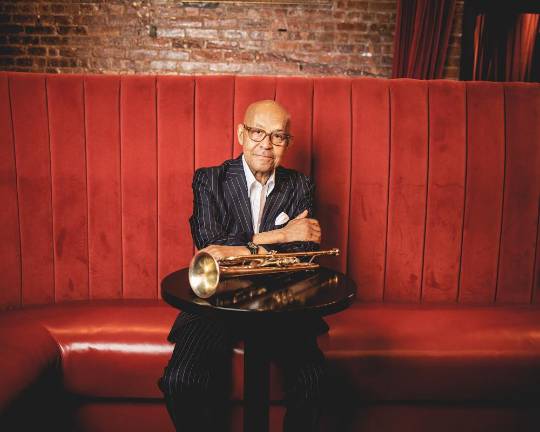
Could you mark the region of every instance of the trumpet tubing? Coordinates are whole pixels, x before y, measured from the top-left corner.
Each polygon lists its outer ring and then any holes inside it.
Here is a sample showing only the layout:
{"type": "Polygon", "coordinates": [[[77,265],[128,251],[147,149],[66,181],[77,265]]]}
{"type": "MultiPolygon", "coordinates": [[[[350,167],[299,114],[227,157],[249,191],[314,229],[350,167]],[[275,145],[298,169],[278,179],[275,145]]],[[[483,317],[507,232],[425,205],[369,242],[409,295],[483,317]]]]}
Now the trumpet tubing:
{"type": "Polygon", "coordinates": [[[312,260],[318,256],[339,255],[339,249],[335,248],[330,250],[306,252],[276,253],[226,257],[218,260],[206,252],[199,252],[192,258],[189,269],[189,279],[190,285],[195,294],[202,298],[208,298],[216,292],[221,278],[258,275],[316,269],[320,266],[312,260]],[[304,262],[300,259],[310,257],[310,261],[304,262]]]}

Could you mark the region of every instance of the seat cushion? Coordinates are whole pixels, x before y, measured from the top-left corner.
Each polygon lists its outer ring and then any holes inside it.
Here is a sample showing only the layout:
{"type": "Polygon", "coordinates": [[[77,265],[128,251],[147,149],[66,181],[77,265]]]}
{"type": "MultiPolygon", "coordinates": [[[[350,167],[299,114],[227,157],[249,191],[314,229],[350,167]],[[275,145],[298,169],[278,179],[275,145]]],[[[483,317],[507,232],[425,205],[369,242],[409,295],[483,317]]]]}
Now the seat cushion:
{"type": "Polygon", "coordinates": [[[320,346],[329,360],[332,380],[341,384],[355,397],[366,400],[396,401],[405,400],[500,400],[540,397],[540,307],[522,306],[506,306],[480,307],[417,305],[357,304],[347,310],[327,318],[331,330],[319,338],[320,346]]]}
{"type": "Polygon", "coordinates": [[[101,398],[162,398],[156,383],[172,352],[173,346],[165,339],[178,311],[159,300],[107,300],[87,302],[73,302],[56,305],[28,308],[15,312],[19,317],[23,316],[27,322],[33,321],[40,324],[49,331],[60,347],[63,379],[66,390],[78,395],[101,398]]]}
{"type": "MultiPolygon", "coordinates": [[[[430,400],[438,401],[465,400],[501,400],[540,397],[540,308],[527,306],[482,307],[376,304],[354,303],[348,310],[326,317],[331,331],[319,337],[319,344],[328,359],[331,387],[342,398],[345,393],[353,400],[379,401],[430,400]]],[[[26,325],[35,322],[47,330],[60,348],[65,389],[75,394],[97,398],[162,398],[156,383],[163,371],[174,347],[165,339],[178,311],[159,300],[106,300],[30,308],[1,315],[10,315],[26,325]]],[[[243,370],[242,345],[235,349],[233,397],[242,398],[243,370]]],[[[279,373],[273,366],[271,372],[271,395],[274,400],[281,400],[283,395],[279,373]]]]}

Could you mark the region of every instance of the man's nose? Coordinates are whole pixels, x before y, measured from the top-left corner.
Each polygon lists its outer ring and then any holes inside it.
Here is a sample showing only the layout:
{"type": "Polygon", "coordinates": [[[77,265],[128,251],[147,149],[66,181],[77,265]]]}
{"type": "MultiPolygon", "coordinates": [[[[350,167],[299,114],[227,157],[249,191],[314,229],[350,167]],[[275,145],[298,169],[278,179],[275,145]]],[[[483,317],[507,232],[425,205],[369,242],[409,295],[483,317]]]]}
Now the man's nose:
{"type": "Polygon", "coordinates": [[[273,146],[270,140],[270,135],[266,135],[264,139],[260,142],[261,146],[262,146],[266,149],[272,149],[273,147],[273,146]]]}

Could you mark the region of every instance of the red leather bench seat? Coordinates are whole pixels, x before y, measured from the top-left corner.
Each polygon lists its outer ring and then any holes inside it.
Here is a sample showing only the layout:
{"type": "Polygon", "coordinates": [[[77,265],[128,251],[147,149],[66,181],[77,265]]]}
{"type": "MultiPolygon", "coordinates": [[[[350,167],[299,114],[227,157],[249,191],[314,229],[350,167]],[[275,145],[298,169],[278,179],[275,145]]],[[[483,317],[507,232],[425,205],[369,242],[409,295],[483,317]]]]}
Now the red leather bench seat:
{"type": "Polygon", "coordinates": [[[356,304],[347,311],[328,317],[330,332],[320,338],[320,344],[334,370],[342,370],[359,399],[374,401],[466,401],[485,401],[518,399],[525,396],[538,398],[540,394],[540,308],[524,306],[464,307],[422,305],[356,304]]]}
{"type": "MultiPolygon", "coordinates": [[[[334,381],[333,391],[348,392],[359,401],[488,401],[540,397],[540,308],[527,306],[463,307],[356,303],[347,311],[327,317],[331,330],[319,338],[320,345],[329,360],[330,374],[334,381]]],[[[155,383],[172,353],[172,345],[165,340],[177,311],[159,300],[107,300],[30,308],[3,314],[3,319],[10,322],[10,332],[2,331],[3,349],[11,352],[3,357],[3,362],[19,362],[11,368],[23,377],[22,384],[31,378],[28,369],[19,367],[25,362],[32,366],[36,374],[39,369],[51,364],[60,351],[62,373],[65,389],[71,393],[92,398],[117,398],[156,399],[162,397],[155,383]]],[[[242,349],[237,347],[234,365],[235,381],[233,392],[236,399],[242,398],[242,349]]],[[[273,399],[282,399],[280,380],[275,376],[271,379],[273,399]]]]}
{"type": "Polygon", "coordinates": [[[57,343],[60,349],[62,374],[65,389],[73,394],[96,398],[162,398],[156,383],[172,352],[172,345],[165,339],[178,311],[158,300],[106,300],[90,302],[72,302],[65,304],[28,308],[3,314],[3,318],[9,320],[11,315],[39,327],[43,327],[57,343]]]}

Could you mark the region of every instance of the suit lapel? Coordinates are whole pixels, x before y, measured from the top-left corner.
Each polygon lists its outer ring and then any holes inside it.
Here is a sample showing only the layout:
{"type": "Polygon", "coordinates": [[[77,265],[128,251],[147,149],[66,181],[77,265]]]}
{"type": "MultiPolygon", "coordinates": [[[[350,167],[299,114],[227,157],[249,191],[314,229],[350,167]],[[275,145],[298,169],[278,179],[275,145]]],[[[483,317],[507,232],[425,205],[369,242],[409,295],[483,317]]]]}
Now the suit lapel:
{"type": "Polygon", "coordinates": [[[224,185],[224,191],[226,198],[230,203],[230,208],[235,218],[240,224],[243,232],[253,233],[251,206],[249,200],[247,192],[247,185],[240,155],[240,156],[232,161],[226,173],[224,185]]]}
{"type": "Polygon", "coordinates": [[[290,177],[278,167],[276,170],[275,181],[275,185],[273,190],[267,197],[263,212],[260,231],[267,231],[273,229],[275,220],[279,213],[283,205],[287,200],[292,190],[291,185],[290,177]]]}

